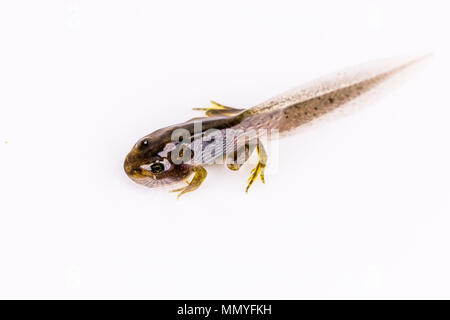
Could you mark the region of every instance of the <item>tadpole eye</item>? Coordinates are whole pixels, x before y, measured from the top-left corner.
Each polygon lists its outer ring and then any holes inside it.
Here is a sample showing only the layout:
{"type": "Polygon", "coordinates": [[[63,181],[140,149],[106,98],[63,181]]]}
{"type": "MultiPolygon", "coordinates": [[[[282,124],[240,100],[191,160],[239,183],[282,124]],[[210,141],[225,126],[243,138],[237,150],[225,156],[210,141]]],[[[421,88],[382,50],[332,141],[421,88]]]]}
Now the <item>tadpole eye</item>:
{"type": "Polygon", "coordinates": [[[165,168],[163,163],[158,162],[153,164],[150,167],[150,168],[153,174],[154,173],[159,173],[163,171],[164,171],[165,168]]]}
{"type": "Polygon", "coordinates": [[[140,149],[143,149],[145,147],[149,144],[149,140],[147,139],[143,139],[145,140],[140,141],[138,145],[139,150],[140,149]]]}

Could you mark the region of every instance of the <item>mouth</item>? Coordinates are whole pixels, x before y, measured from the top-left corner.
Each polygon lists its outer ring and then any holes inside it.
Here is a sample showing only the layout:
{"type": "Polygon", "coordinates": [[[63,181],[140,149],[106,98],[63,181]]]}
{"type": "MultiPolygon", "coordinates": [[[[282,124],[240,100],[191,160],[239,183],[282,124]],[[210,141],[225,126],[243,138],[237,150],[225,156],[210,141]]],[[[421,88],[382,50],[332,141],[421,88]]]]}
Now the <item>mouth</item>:
{"type": "Polygon", "coordinates": [[[131,178],[134,179],[152,178],[153,180],[153,176],[149,171],[143,170],[139,168],[137,169],[133,168],[128,171],[126,170],[127,175],[131,178]]]}
{"type": "Polygon", "coordinates": [[[126,173],[132,180],[145,179],[153,179],[153,174],[149,171],[142,169],[142,168],[131,165],[126,160],[124,164],[124,169],[126,173]]]}
{"type": "Polygon", "coordinates": [[[129,165],[125,161],[124,168],[124,169],[129,178],[135,182],[144,185],[148,187],[157,187],[161,185],[160,181],[156,180],[151,173],[147,171],[140,168],[136,168],[135,166],[129,165]]]}

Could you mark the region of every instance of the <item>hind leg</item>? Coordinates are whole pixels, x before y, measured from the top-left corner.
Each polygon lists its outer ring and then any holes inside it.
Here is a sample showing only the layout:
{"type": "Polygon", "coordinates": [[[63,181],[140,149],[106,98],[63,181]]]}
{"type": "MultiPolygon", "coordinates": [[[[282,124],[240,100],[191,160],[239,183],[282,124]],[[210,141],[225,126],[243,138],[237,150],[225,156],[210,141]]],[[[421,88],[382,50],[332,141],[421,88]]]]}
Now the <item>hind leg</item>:
{"type": "Polygon", "coordinates": [[[256,147],[256,143],[251,143],[247,142],[242,146],[241,146],[236,150],[228,155],[226,160],[227,162],[227,167],[231,170],[235,171],[239,170],[244,163],[248,160],[255,149],[256,147]]]}
{"type": "Polygon", "coordinates": [[[249,188],[259,176],[261,180],[265,184],[265,170],[268,158],[268,156],[262,143],[259,139],[257,139],[249,143],[247,141],[243,146],[239,147],[236,151],[227,156],[227,165],[229,169],[234,171],[239,170],[242,165],[249,159],[251,155],[256,148],[259,158],[257,166],[251,171],[251,175],[248,180],[248,184],[246,188],[246,192],[248,192],[249,188]]]}
{"type": "Polygon", "coordinates": [[[264,175],[267,162],[268,156],[260,140],[258,139],[256,147],[258,153],[259,159],[257,166],[252,170],[250,178],[248,180],[248,184],[246,188],[246,194],[253,183],[258,177],[259,176],[262,182],[265,183],[265,179],[264,175]]]}

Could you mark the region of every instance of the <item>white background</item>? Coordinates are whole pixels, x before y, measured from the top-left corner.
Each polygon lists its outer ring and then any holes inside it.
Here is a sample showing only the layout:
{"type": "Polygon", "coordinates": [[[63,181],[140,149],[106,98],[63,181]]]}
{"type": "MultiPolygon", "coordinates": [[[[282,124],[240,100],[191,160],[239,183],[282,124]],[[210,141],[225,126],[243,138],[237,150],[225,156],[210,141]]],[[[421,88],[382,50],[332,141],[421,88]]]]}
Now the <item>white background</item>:
{"type": "Polygon", "coordinates": [[[450,298],[450,196],[449,21],[446,1],[165,1],[4,1],[0,6],[0,298],[450,298]],[[200,189],[177,200],[165,190],[148,189],[132,182],[123,171],[123,159],[137,139],[155,130],[199,115],[190,108],[207,105],[209,98],[234,107],[250,107],[289,88],[330,72],[378,58],[428,51],[434,52],[434,58],[401,87],[360,111],[279,141],[278,173],[268,176],[266,186],[257,181],[247,196],[244,191],[251,167],[245,167],[238,173],[214,167],[200,189]]]}

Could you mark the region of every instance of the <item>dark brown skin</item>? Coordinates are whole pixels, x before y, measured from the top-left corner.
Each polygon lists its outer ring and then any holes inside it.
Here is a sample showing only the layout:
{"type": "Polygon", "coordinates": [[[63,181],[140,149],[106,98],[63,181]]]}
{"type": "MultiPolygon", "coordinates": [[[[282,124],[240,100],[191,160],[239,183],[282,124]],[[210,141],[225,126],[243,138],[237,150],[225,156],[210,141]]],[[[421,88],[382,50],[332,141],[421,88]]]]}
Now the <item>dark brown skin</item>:
{"type": "Polygon", "coordinates": [[[173,143],[172,139],[172,132],[177,129],[186,129],[192,137],[194,133],[194,125],[196,121],[201,120],[202,130],[205,131],[209,129],[223,129],[230,128],[240,123],[243,118],[238,115],[233,116],[222,116],[207,118],[208,117],[196,118],[180,124],[160,129],[144,137],[137,142],[125,159],[124,166],[125,171],[130,178],[136,182],[151,187],[173,184],[184,180],[194,172],[194,166],[186,163],[176,164],[172,161],[172,154],[175,150],[169,152],[164,156],[158,155],[165,149],[168,144],[173,143]],[[166,164],[164,170],[157,167],[155,171],[150,167],[144,167],[153,163],[165,161],[166,164]]]}

